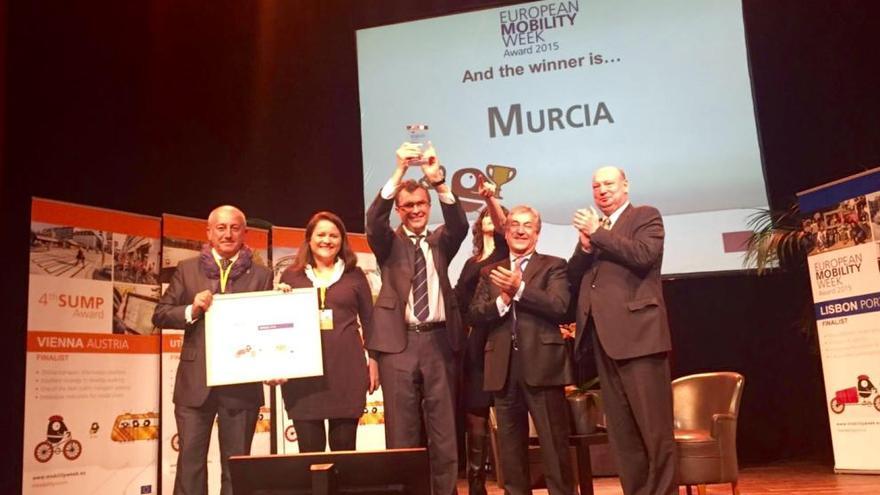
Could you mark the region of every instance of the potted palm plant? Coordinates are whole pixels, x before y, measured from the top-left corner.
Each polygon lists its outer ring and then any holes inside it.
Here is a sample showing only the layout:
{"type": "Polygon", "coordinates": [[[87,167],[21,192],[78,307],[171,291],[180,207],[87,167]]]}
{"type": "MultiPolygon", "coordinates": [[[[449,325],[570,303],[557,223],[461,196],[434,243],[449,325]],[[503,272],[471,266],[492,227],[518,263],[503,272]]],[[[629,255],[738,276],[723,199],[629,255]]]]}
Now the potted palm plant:
{"type": "Polygon", "coordinates": [[[813,234],[806,228],[797,204],[794,204],[786,210],[774,212],[768,208],[759,209],[749,216],[747,224],[752,233],[748,239],[744,256],[744,266],[754,268],[758,275],[762,275],[772,268],[779,267],[786,269],[802,265],[811,246],[813,234]]]}

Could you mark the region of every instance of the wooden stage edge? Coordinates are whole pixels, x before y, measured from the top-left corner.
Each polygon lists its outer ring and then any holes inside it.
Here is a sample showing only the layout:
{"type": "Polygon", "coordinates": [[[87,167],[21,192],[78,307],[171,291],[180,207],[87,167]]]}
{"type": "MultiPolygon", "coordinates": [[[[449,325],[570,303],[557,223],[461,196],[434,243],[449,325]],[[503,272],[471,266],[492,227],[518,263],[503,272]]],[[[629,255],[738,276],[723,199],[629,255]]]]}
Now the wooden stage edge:
{"type": "MultiPolygon", "coordinates": [[[[880,494],[880,475],[866,474],[834,474],[832,466],[813,462],[786,462],[757,467],[753,466],[740,469],[739,486],[741,495],[876,495],[880,494]]],[[[617,477],[600,477],[594,479],[595,495],[623,495],[617,477]]],[[[731,495],[731,490],[729,485],[708,485],[707,495],[731,495]]],[[[503,491],[490,479],[487,483],[488,495],[503,495],[503,491]]],[[[459,480],[458,491],[463,495],[468,493],[466,480],[459,480]]],[[[547,494],[547,489],[535,489],[534,493],[540,495],[547,494]]],[[[680,494],[686,493],[682,486],[680,494]]]]}

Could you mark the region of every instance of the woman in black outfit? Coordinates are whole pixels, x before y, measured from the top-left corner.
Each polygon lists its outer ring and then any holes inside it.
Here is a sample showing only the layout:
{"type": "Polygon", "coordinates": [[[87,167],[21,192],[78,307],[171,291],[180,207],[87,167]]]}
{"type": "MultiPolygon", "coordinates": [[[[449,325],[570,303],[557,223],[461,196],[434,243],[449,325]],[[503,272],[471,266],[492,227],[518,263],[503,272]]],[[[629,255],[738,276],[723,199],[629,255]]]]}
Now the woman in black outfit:
{"type": "Polygon", "coordinates": [[[365,408],[366,393],[375,391],[379,384],[377,361],[372,357],[365,359],[362,336],[359,331],[361,325],[365,336],[371,331],[372,297],[366,276],[356,265],[356,257],[348,243],[345,226],[337,215],[329,212],[318,212],[308,222],[305,239],[293,264],[282,273],[280,281],[292,288],[317,288],[322,316],[321,334],[324,370],[323,376],[287,380],[282,386],[282,392],[288,415],[292,418],[297,435],[300,452],[324,452],[327,442],[324,421],[329,420],[329,450],[355,450],[357,424],[365,408]]]}
{"type": "MultiPolygon", "coordinates": [[[[467,476],[470,495],[485,495],[485,467],[488,450],[488,425],[489,409],[492,404],[492,394],[483,390],[484,348],[487,337],[487,329],[472,325],[468,321],[469,330],[463,364],[463,376],[462,399],[465,412],[465,424],[467,455],[467,476]]],[[[479,190],[487,205],[480,213],[472,227],[473,245],[473,255],[466,262],[460,274],[455,290],[460,308],[469,307],[479,281],[480,271],[483,267],[507,258],[509,251],[504,236],[504,228],[507,211],[500,204],[494,194],[495,185],[481,181],[479,190]]]]}

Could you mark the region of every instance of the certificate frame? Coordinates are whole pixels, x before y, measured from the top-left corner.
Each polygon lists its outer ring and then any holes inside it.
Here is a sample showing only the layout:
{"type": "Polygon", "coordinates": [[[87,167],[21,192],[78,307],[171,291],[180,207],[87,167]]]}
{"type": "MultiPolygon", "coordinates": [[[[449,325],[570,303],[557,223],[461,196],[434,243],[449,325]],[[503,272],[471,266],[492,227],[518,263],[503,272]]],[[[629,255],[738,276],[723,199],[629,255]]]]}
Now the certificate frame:
{"type": "Polygon", "coordinates": [[[318,294],[314,288],[302,288],[287,292],[269,291],[214,295],[210,308],[206,313],[205,332],[206,376],[207,386],[227,385],[262,381],[281,378],[298,378],[324,375],[319,318],[318,294]]]}

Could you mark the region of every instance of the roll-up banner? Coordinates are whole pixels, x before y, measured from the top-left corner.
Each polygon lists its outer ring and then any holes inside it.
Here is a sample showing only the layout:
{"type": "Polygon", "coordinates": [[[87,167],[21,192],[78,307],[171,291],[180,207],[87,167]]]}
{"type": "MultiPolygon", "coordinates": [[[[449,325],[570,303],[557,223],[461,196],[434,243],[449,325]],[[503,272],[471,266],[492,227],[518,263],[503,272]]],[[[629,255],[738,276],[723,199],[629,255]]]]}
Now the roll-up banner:
{"type": "Polygon", "coordinates": [[[875,454],[880,439],[880,285],[880,167],[799,193],[800,210],[805,214],[802,226],[809,251],[808,260],[823,368],[828,412],[836,472],[880,473],[880,456],[875,454]]]}
{"type": "Polygon", "coordinates": [[[29,267],[26,387],[23,458],[23,492],[28,494],[113,493],[136,494],[158,493],[157,474],[159,426],[159,334],[150,321],[159,295],[159,274],[160,218],[36,198],[32,199],[29,267]]]}
{"type": "MultiPolygon", "coordinates": [[[[178,437],[174,414],[173,393],[184,333],[183,329],[162,329],[161,384],[161,414],[163,423],[162,434],[161,469],[163,493],[172,493],[176,471],[178,447],[178,437]]],[[[166,214],[162,217],[162,254],[160,278],[163,291],[167,288],[179,262],[197,256],[207,240],[205,220],[166,214]]],[[[267,397],[256,426],[251,453],[257,455],[270,454],[270,431],[271,411],[267,397]]],[[[214,495],[220,493],[220,462],[216,423],[215,421],[208,456],[208,474],[209,494],[214,495]]],[[[249,228],[244,242],[254,251],[254,263],[268,266],[268,230],[249,228]]]]}
{"type": "MultiPolygon", "coordinates": [[[[356,450],[380,450],[385,448],[384,431],[384,411],[381,389],[367,396],[365,410],[359,421],[356,450]]],[[[300,228],[272,227],[272,257],[276,284],[279,280],[282,272],[291,265],[305,238],[305,230],[300,228]]],[[[364,234],[348,233],[348,240],[358,259],[358,266],[366,273],[374,301],[378,293],[381,283],[381,278],[378,273],[376,258],[370,250],[364,234]]],[[[277,454],[298,453],[297,435],[292,422],[287,414],[279,386],[276,392],[276,404],[281,405],[277,413],[279,420],[276,432],[277,454]]]]}

